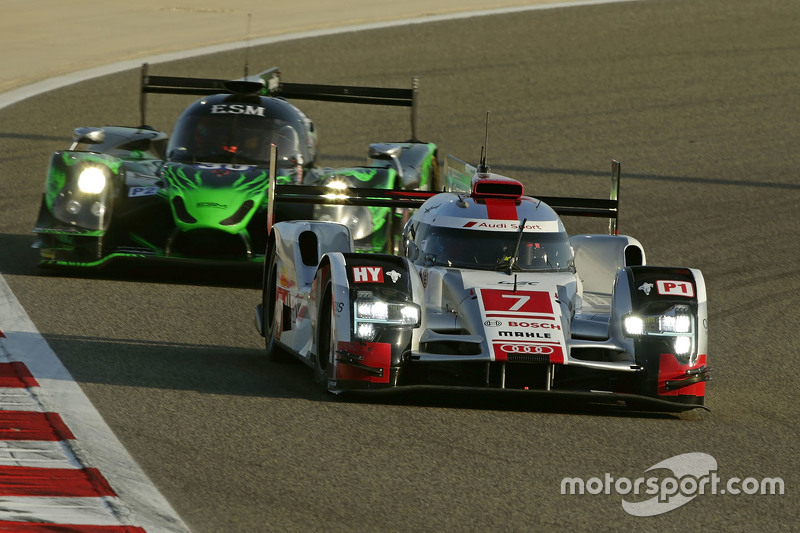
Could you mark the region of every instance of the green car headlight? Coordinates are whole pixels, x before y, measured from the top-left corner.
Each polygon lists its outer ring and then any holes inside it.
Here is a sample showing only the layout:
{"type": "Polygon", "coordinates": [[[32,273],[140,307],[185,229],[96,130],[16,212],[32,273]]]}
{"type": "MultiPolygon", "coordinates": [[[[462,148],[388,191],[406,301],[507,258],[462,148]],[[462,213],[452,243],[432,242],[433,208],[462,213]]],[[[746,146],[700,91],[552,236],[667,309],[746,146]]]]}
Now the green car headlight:
{"type": "Polygon", "coordinates": [[[107,179],[106,172],[101,168],[93,166],[88,166],[79,173],[77,184],[80,191],[87,194],[99,194],[105,190],[107,183],[107,179]]]}

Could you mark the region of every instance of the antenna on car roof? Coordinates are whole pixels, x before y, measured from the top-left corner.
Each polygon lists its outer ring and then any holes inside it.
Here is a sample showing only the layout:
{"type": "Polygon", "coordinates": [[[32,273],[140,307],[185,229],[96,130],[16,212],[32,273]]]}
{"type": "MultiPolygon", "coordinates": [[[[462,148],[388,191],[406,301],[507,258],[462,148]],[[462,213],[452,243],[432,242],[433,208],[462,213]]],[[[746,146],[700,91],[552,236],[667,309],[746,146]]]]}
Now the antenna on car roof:
{"type": "Polygon", "coordinates": [[[477,168],[477,173],[482,174],[488,173],[490,168],[486,162],[488,151],[488,127],[490,110],[486,114],[485,135],[485,139],[484,144],[481,149],[481,155],[480,162],[477,168]]]}
{"type": "Polygon", "coordinates": [[[250,44],[251,22],[252,14],[248,12],[247,18],[246,41],[245,53],[244,74],[245,80],[249,74],[249,58],[250,44]]]}

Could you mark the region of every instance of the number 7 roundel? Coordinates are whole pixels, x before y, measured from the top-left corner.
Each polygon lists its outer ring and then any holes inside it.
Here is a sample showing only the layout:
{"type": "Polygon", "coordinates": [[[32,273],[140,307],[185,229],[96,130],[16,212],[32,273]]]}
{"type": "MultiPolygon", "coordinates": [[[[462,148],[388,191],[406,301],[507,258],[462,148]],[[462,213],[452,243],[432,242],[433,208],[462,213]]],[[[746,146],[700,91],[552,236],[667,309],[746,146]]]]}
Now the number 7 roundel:
{"type": "Polygon", "coordinates": [[[494,289],[481,289],[480,292],[484,309],[487,313],[492,312],[508,312],[553,315],[552,301],[548,292],[538,291],[513,291],[494,289]]]}

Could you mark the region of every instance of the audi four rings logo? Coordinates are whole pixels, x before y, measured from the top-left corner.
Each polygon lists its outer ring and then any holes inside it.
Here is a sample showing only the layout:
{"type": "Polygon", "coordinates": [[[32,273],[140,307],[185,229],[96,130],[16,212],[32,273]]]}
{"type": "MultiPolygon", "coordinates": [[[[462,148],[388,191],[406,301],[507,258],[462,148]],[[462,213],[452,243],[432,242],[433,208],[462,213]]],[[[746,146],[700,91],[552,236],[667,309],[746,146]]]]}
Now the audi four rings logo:
{"type": "Polygon", "coordinates": [[[502,322],[495,320],[486,320],[484,323],[485,326],[490,327],[497,327],[502,326],[502,322]]]}
{"type": "Polygon", "coordinates": [[[506,344],[501,346],[501,350],[506,353],[538,354],[552,354],[554,351],[553,347],[541,345],[521,344],[506,344]]]}

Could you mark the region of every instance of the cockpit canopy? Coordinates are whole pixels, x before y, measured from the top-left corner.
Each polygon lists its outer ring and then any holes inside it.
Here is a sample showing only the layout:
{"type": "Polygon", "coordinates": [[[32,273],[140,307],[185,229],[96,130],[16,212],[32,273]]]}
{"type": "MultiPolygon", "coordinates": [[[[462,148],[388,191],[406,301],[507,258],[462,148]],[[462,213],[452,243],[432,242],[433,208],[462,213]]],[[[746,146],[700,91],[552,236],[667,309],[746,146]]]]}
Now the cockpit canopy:
{"type": "Polygon", "coordinates": [[[549,232],[531,231],[524,231],[520,237],[520,231],[486,231],[421,224],[417,228],[415,241],[418,253],[412,258],[418,265],[439,266],[485,270],[500,270],[511,268],[516,271],[569,271],[573,266],[573,252],[566,231],[549,232]],[[519,247],[515,258],[515,252],[519,239],[519,247]]]}
{"type": "Polygon", "coordinates": [[[256,96],[214,95],[199,100],[187,108],[177,121],[167,148],[167,160],[185,163],[203,162],[207,163],[242,164],[265,166],[269,164],[270,145],[275,144],[278,151],[278,167],[307,167],[313,164],[316,154],[315,135],[311,121],[298,109],[287,102],[274,98],[256,96]]]}

